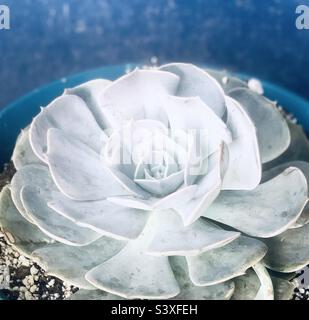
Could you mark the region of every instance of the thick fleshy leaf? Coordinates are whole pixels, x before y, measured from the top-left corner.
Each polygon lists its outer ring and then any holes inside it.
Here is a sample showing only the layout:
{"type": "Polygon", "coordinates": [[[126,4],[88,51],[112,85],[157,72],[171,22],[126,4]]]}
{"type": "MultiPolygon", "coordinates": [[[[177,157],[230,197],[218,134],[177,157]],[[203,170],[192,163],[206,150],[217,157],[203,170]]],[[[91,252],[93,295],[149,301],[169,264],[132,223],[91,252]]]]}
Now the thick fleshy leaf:
{"type": "Polygon", "coordinates": [[[161,140],[159,148],[162,148],[162,150],[156,150],[156,143],[150,136],[148,140],[145,144],[149,147],[141,147],[142,150],[138,151],[137,153],[145,151],[147,155],[139,158],[136,169],[134,175],[135,181],[143,180],[158,181],[166,179],[170,176],[175,175],[181,170],[181,166],[177,162],[175,158],[174,154],[169,154],[164,148],[169,149],[162,145],[165,143],[161,140]]]}
{"type": "Polygon", "coordinates": [[[106,124],[104,123],[104,119],[101,108],[99,103],[100,101],[100,97],[107,86],[111,84],[111,81],[104,79],[95,79],[82,84],[73,88],[67,89],[65,90],[65,94],[76,95],[83,99],[88,107],[91,111],[100,127],[103,129],[106,129],[106,124]]]}
{"type": "Polygon", "coordinates": [[[301,214],[294,224],[289,227],[292,228],[298,228],[304,226],[304,225],[309,223],[309,202],[307,202],[301,214]]]}
{"type": "Polygon", "coordinates": [[[99,152],[102,147],[106,137],[105,133],[99,127],[90,111],[85,103],[80,97],[72,95],[65,95],[58,98],[45,108],[43,108],[40,114],[33,119],[30,128],[30,143],[34,152],[42,161],[47,162],[47,158],[46,154],[47,148],[47,133],[50,128],[55,128],[60,129],[67,134],[72,136],[88,145],[92,149],[99,152]]]}
{"type": "Polygon", "coordinates": [[[255,190],[249,191],[229,191],[221,192],[219,196],[209,209],[203,213],[204,216],[237,229],[251,236],[266,238],[275,236],[281,233],[293,225],[300,215],[307,201],[307,183],[304,175],[299,169],[291,167],[286,170],[275,178],[265,183],[258,186],[255,190]]]}
{"type": "Polygon", "coordinates": [[[123,300],[125,299],[120,297],[101,290],[93,290],[79,289],[76,293],[72,294],[68,299],[65,300],[100,300],[123,300]]]}
{"type": "Polygon", "coordinates": [[[252,190],[259,185],[261,177],[261,164],[258,145],[255,128],[252,122],[240,104],[232,98],[226,97],[227,115],[227,125],[232,134],[233,142],[227,145],[228,157],[229,158],[227,167],[223,176],[222,189],[225,190],[252,190]]]}
{"type": "Polygon", "coordinates": [[[128,143],[131,143],[132,131],[132,127],[131,122],[118,130],[114,130],[110,135],[108,140],[101,152],[100,156],[103,163],[110,168],[112,168],[121,172],[130,179],[134,179],[134,173],[136,169],[136,166],[132,158],[132,146],[128,143]]]}
{"type": "Polygon", "coordinates": [[[120,171],[132,180],[135,179],[145,178],[143,174],[144,172],[145,166],[143,161],[145,157],[155,149],[154,145],[158,139],[161,143],[160,147],[169,147],[165,145],[165,140],[169,139],[168,136],[168,130],[160,121],[145,119],[144,120],[130,121],[124,125],[124,126],[113,131],[108,140],[101,154],[103,161],[109,166],[120,171]]]}
{"type": "Polygon", "coordinates": [[[206,69],[207,72],[214,78],[215,78],[222,87],[225,93],[227,94],[232,90],[238,88],[248,88],[248,87],[247,83],[235,77],[231,76],[228,72],[224,71],[219,71],[211,69],[206,69]]]}
{"type": "Polygon", "coordinates": [[[64,197],[59,191],[54,183],[46,166],[38,165],[28,165],[21,168],[14,176],[11,182],[12,199],[17,209],[28,221],[37,225],[39,229],[50,237],[55,240],[73,245],[84,245],[100,237],[101,235],[92,230],[78,226],[73,222],[62,216],[47,206],[48,202],[54,199],[61,199],[64,197]],[[22,196],[22,190],[26,188],[26,192],[23,193],[27,198],[26,204],[22,196]]]}
{"type": "Polygon", "coordinates": [[[115,196],[132,194],[135,190],[131,192],[127,191],[114,177],[109,169],[104,164],[101,160],[99,155],[85,144],[69,136],[61,130],[51,128],[48,132],[48,152],[47,154],[50,171],[54,181],[62,193],[75,200],[96,200],[103,199],[109,196],[115,196]]]}
{"type": "MultiPolygon", "coordinates": [[[[279,272],[269,269],[268,268],[268,273],[269,273],[271,277],[279,278],[284,280],[291,281],[295,279],[296,280],[295,278],[297,278],[298,274],[298,272],[294,272],[286,273],[279,272]]],[[[296,282],[297,284],[297,281],[295,281],[296,282]]]]}
{"type": "Polygon", "coordinates": [[[39,164],[32,164],[30,165],[26,165],[16,172],[11,181],[11,191],[12,199],[16,207],[22,216],[30,222],[33,223],[33,221],[31,217],[24,208],[20,198],[21,190],[24,186],[29,185],[33,185],[47,190],[47,192],[55,189],[51,180],[51,178],[47,167],[39,164]]]}
{"type": "Polygon", "coordinates": [[[267,247],[260,241],[247,237],[241,236],[230,243],[222,247],[208,251],[196,256],[190,256],[186,257],[188,264],[190,278],[193,283],[198,286],[208,286],[223,282],[238,276],[244,274],[247,269],[251,267],[263,258],[267,251],[267,247]]]}
{"type": "Polygon", "coordinates": [[[156,70],[142,70],[136,69],[136,70],[120,78],[114,82],[105,89],[100,102],[104,116],[104,121],[108,126],[113,128],[121,126],[125,122],[132,119],[134,120],[147,119],[158,120],[167,126],[167,117],[162,107],[166,101],[167,95],[173,95],[176,91],[179,81],[179,77],[172,73],[156,70]]]}
{"type": "Polygon", "coordinates": [[[134,239],[141,233],[144,228],[149,217],[149,213],[142,210],[128,208],[114,204],[106,200],[82,202],[80,201],[74,201],[67,198],[61,198],[59,199],[55,199],[48,203],[48,206],[80,226],[89,228],[104,235],[117,239],[134,239]]]}
{"type": "Polygon", "coordinates": [[[258,292],[261,285],[260,281],[257,275],[254,270],[251,268],[247,270],[245,274],[235,278],[233,280],[235,284],[235,289],[232,298],[232,300],[254,300],[258,292]]]}
{"type": "Polygon", "coordinates": [[[86,279],[97,288],[129,299],[167,299],[179,295],[179,288],[172,271],[167,257],[156,257],[146,253],[147,247],[152,233],[153,225],[151,220],[138,239],[129,241],[127,245],[116,255],[102,264],[93,269],[86,274],[86,279]]]}
{"type": "Polygon", "coordinates": [[[180,97],[194,97],[198,96],[221,118],[225,112],[224,91],[218,82],[209,74],[205,71],[191,64],[179,63],[173,63],[171,64],[164,65],[159,69],[166,71],[176,74],[180,79],[180,81],[176,95],[180,97]]]}
{"type": "Polygon", "coordinates": [[[22,217],[16,208],[11,198],[11,193],[9,187],[5,186],[2,190],[0,194],[0,225],[1,229],[6,236],[6,239],[15,247],[26,256],[30,256],[33,250],[40,248],[49,244],[55,242],[45,234],[40,231],[36,226],[30,223],[22,217]]]}
{"type": "MultiPolygon", "coordinates": [[[[264,182],[269,180],[276,176],[289,167],[294,167],[298,168],[302,171],[305,176],[307,181],[308,189],[309,191],[309,164],[308,162],[298,161],[292,161],[280,165],[269,170],[263,172],[262,181],[264,182]]],[[[297,228],[309,223],[309,203],[307,203],[304,208],[300,216],[297,220],[290,228],[297,228]]]]}
{"type": "Polygon", "coordinates": [[[235,290],[232,299],[235,300],[274,300],[274,292],[272,282],[270,277],[265,267],[261,263],[257,263],[257,264],[248,270],[247,270],[246,274],[241,276],[234,279],[235,285],[235,290]]]}
{"type": "Polygon", "coordinates": [[[197,180],[207,173],[208,169],[209,145],[208,137],[207,133],[202,131],[198,132],[198,131],[194,132],[190,131],[188,135],[187,152],[187,160],[185,164],[184,175],[184,181],[185,185],[190,185],[194,184],[197,180]]]}
{"type": "Polygon", "coordinates": [[[274,299],[277,300],[291,300],[293,296],[296,286],[293,282],[289,281],[279,278],[275,277],[271,277],[274,289],[274,299]]]}
{"type": "Polygon", "coordinates": [[[102,237],[102,238],[86,246],[81,247],[77,247],[59,244],[50,245],[34,251],[32,255],[33,259],[49,274],[57,277],[77,287],[87,289],[95,289],[85,278],[85,274],[91,269],[107,260],[119,252],[127,242],[113,240],[113,239],[102,237]]]}
{"type": "Polygon", "coordinates": [[[253,122],[256,128],[261,157],[263,163],[273,160],[283,153],[288,147],[290,143],[290,133],[286,122],[282,115],[273,103],[264,97],[248,89],[242,88],[238,88],[229,92],[229,95],[240,103],[248,114],[253,122]]]}
{"type": "Polygon", "coordinates": [[[196,131],[197,134],[202,134],[208,135],[208,139],[209,145],[208,147],[209,155],[219,149],[220,145],[223,141],[227,143],[231,142],[231,135],[226,125],[214,112],[210,107],[203,102],[199,96],[195,97],[180,97],[170,96],[165,106],[165,109],[168,115],[170,126],[172,130],[186,129],[192,132],[196,131]]]}
{"type": "MultiPolygon", "coordinates": [[[[284,300],[283,296],[287,296],[283,291],[280,284],[273,280],[278,278],[270,277],[268,273],[262,265],[258,264],[259,266],[255,266],[255,270],[251,268],[247,270],[246,274],[236,278],[233,280],[235,283],[235,290],[233,295],[232,300],[284,300]]],[[[288,281],[280,279],[283,281],[289,283],[288,281]]],[[[288,286],[285,287],[288,289],[288,286]]]]}
{"type": "Polygon", "coordinates": [[[211,286],[195,286],[190,280],[188,272],[188,268],[184,257],[171,257],[170,260],[172,268],[178,283],[179,283],[181,290],[180,294],[172,299],[179,300],[226,300],[230,299],[234,291],[234,283],[231,281],[226,282],[211,286]]]}
{"type": "Polygon", "coordinates": [[[188,201],[193,198],[198,189],[196,185],[193,185],[189,186],[185,186],[181,187],[176,191],[165,197],[158,200],[154,200],[153,207],[157,209],[168,209],[173,208],[177,205],[182,205],[180,204],[185,203],[188,201]]]}
{"type": "Polygon", "coordinates": [[[227,231],[223,230],[212,223],[210,223],[205,219],[201,218],[187,227],[184,227],[180,217],[174,210],[166,210],[164,211],[158,211],[154,213],[156,221],[154,226],[155,234],[147,250],[150,254],[159,256],[164,255],[168,256],[177,255],[196,255],[208,250],[223,246],[237,238],[241,233],[227,231]]]}
{"type": "Polygon", "coordinates": [[[221,188],[221,171],[222,153],[222,149],[212,154],[209,158],[209,163],[208,172],[197,184],[197,188],[193,198],[185,203],[180,202],[175,204],[173,208],[179,213],[182,218],[184,225],[187,226],[197,220],[209,207],[217,197],[219,195],[221,188]]]}
{"type": "Polygon", "coordinates": [[[113,178],[118,184],[118,185],[122,186],[123,190],[125,190],[126,194],[132,194],[140,198],[145,199],[149,199],[150,195],[147,191],[143,189],[139,186],[125,174],[118,170],[113,168],[108,168],[109,171],[113,178]]]}
{"type": "Polygon", "coordinates": [[[274,291],[272,282],[267,270],[262,262],[259,262],[252,266],[258,277],[261,285],[255,298],[255,300],[273,300],[274,298],[274,291]]]}
{"type": "Polygon", "coordinates": [[[128,197],[125,196],[121,197],[108,197],[107,200],[114,204],[118,206],[122,206],[128,208],[137,209],[139,210],[150,211],[154,209],[153,204],[154,199],[147,199],[147,200],[135,198],[136,197],[128,197]]]}
{"type": "Polygon", "coordinates": [[[290,161],[285,163],[284,163],[263,172],[262,181],[262,183],[268,181],[272,179],[285,170],[290,167],[295,167],[301,170],[305,176],[308,184],[309,182],[309,162],[299,161],[290,161]]]}
{"type": "MultiPolygon", "coordinates": [[[[104,158],[109,158],[116,153],[118,163],[120,158],[122,160],[129,160],[132,158],[125,158],[123,154],[118,155],[118,149],[123,152],[125,148],[129,154],[133,159],[134,163],[138,164],[143,156],[147,155],[151,151],[155,149],[159,151],[160,150],[167,151],[173,142],[173,141],[168,135],[169,133],[167,127],[162,123],[156,120],[143,119],[135,121],[131,120],[127,122],[120,128],[115,129],[111,135],[104,151],[104,158]]],[[[175,146],[173,146],[175,150],[175,146]]]]}
{"type": "Polygon", "coordinates": [[[173,174],[172,174],[165,178],[161,179],[135,179],[134,181],[141,187],[150,193],[156,196],[161,196],[159,197],[165,196],[175,191],[182,184],[184,179],[184,175],[183,171],[180,171],[173,174]]]}
{"type": "Polygon", "coordinates": [[[300,125],[295,124],[288,121],[287,123],[289,128],[291,137],[291,141],[289,146],[287,150],[279,157],[268,163],[264,164],[264,170],[267,170],[285,163],[293,161],[302,161],[309,162],[309,142],[307,137],[303,129],[300,125]]]}
{"type": "Polygon", "coordinates": [[[170,209],[185,203],[191,199],[192,199],[197,190],[198,189],[196,185],[191,185],[189,186],[185,186],[181,187],[176,191],[163,198],[156,198],[142,199],[131,197],[125,197],[127,196],[119,197],[110,197],[106,199],[112,202],[121,206],[149,211],[149,210],[162,209],[170,209]]]}
{"type": "Polygon", "coordinates": [[[17,170],[21,169],[23,166],[31,164],[43,164],[43,163],[34,153],[30,144],[29,137],[29,127],[25,128],[27,129],[22,130],[17,139],[14,150],[12,158],[14,165],[17,170]]]}
{"type": "Polygon", "coordinates": [[[21,189],[21,199],[24,207],[31,218],[41,231],[45,233],[51,238],[68,245],[79,246],[83,246],[91,243],[99,239],[102,235],[90,229],[81,227],[68,219],[60,215],[55,211],[51,209],[47,206],[47,203],[50,199],[45,190],[38,187],[26,186],[21,189]]]}
{"type": "Polygon", "coordinates": [[[309,224],[307,224],[302,227],[290,229],[273,238],[263,240],[266,244],[268,246],[269,250],[264,260],[266,264],[270,269],[280,272],[293,272],[301,269],[309,263],[309,224]]]}

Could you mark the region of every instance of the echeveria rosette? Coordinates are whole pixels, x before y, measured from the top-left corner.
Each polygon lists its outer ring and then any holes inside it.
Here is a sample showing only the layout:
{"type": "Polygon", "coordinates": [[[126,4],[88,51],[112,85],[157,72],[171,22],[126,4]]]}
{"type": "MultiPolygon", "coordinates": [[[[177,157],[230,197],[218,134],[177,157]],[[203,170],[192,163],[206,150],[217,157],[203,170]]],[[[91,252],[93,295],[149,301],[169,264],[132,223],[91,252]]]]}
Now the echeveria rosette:
{"type": "Polygon", "coordinates": [[[79,299],[274,299],[286,299],[294,288],[284,275],[300,269],[309,262],[308,210],[305,206],[307,202],[308,155],[295,159],[291,150],[300,142],[273,103],[247,87],[246,83],[211,70],[207,72],[191,64],[168,64],[157,69],[133,71],[113,82],[99,79],[68,90],[40,112],[18,138],[13,156],[13,161],[17,171],[10,184],[2,190],[0,202],[0,221],[2,229],[10,242],[25,254],[31,257],[50,273],[81,288],[72,298],[79,299]]]}

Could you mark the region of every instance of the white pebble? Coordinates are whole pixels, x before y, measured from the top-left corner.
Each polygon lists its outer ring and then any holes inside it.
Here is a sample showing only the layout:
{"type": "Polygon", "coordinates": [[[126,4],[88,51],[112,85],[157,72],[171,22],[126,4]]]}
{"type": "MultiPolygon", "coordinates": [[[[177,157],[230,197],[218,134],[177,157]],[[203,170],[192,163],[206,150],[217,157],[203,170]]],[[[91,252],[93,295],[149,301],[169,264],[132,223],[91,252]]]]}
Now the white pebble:
{"type": "Polygon", "coordinates": [[[29,275],[28,277],[28,281],[29,285],[33,285],[34,283],[34,281],[33,276],[29,275]]]}
{"type": "Polygon", "coordinates": [[[36,275],[37,274],[39,270],[34,266],[33,265],[30,269],[30,273],[33,275],[36,275]]]}
{"type": "Polygon", "coordinates": [[[48,284],[50,287],[54,286],[55,282],[55,280],[53,279],[49,281],[48,284]]]}
{"type": "Polygon", "coordinates": [[[20,263],[24,266],[29,267],[30,264],[28,259],[25,257],[21,255],[18,260],[19,260],[20,263]]]}
{"type": "Polygon", "coordinates": [[[36,285],[33,285],[32,287],[31,285],[30,292],[33,293],[37,290],[37,286],[36,285]]]}
{"type": "Polygon", "coordinates": [[[264,93],[264,90],[262,84],[258,79],[252,78],[248,81],[248,87],[253,91],[261,95],[265,94],[264,93]]]}
{"type": "Polygon", "coordinates": [[[151,64],[156,65],[158,64],[158,57],[154,56],[153,57],[152,56],[150,60],[151,64]]]}
{"type": "Polygon", "coordinates": [[[32,294],[28,291],[26,291],[25,294],[25,299],[28,300],[33,300],[33,298],[32,294]]]}
{"type": "Polygon", "coordinates": [[[22,281],[22,282],[26,288],[28,285],[28,283],[27,278],[24,278],[22,281]]]}
{"type": "Polygon", "coordinates": [[[229,77],[225,76],[222,78],[222,83],[226,85],[227,84],[229,79],[227,78],[229,77]]]}

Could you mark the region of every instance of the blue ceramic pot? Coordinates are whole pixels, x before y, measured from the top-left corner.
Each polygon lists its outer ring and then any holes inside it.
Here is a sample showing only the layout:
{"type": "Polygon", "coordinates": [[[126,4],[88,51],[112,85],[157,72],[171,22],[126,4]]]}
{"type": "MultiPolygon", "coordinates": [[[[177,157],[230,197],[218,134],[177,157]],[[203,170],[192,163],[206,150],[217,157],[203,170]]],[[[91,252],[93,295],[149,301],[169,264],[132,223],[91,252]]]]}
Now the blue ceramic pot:
{"type": "MultiPolygon", "coordinates": [[[[56,81],[39,88],[22,97],[9,105],[0,113],[0,170],[5,163],[9,161],[12,154],[16,139],[21,129],[27,126],[35,115],[39,113],[41,106],[45,106],[55,98],[63,93],[63,89],[75,86],[89,80],[97,78],[104,78],[114,80],[124,74],[128,65],[118,65],[99,68],[71,76],[67,78],[56,81]]],[[[286,111],[293,113],[308,133],[309,131],[309,102],[297,95],[291,92],[269,82],[263,81],[266,96],[279,102],[283,106],[286,111]]],[[[246,78],[249,76],[240,76],[246,78]]]]}

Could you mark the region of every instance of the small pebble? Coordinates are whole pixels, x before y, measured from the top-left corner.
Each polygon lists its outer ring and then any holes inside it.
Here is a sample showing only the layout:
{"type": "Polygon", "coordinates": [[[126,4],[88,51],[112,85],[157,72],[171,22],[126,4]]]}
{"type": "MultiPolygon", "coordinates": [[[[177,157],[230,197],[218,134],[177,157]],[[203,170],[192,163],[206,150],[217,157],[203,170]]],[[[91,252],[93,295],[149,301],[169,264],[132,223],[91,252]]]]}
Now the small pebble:
{"type": "Polygon", "coordinates": [[[36,284],[35,286],[34,284],[32,287],[31,285],[30,292],[32,293],[36,292],[37,288],[36,284]]]}
{"type": "Polygon", "coordinates": [[[261,95],[265,94],[264,93],[264,90],[262,84],[258,79],[252,78],[248,81],[248,87],[253,91],[261,95]]]}
{"type": "Polygon", "coordinates": [[[33,265],[30,269],[30,273],[33,275],[36,275],[37,274],[39,270],[34,266],[33,265]]]}
{"type": "Polygon", "coordinates": [[[34,300],[34,297],[32,295],[29,291],[26,291],[25,294],[25,299],[28,300],[34,300]]]}
{"type": "Polygon", "coordinates": [[[4,237],[0,237],[0,290],[8,299],[15,300],[60,300],[67,299],[72,293],[77,291],[78,288],[68,285],[60,280],[45,274],[45,271],[32,261],[26,257],[19,253],[8,244],[4,237]]]}
{"type": "Polygon", "coordinates": [[[222,83],[225,85],[228,83],[229,79],[227,76],[224,76],[222,79],[222,83]]]}
{"type": "Polygon", "coordinates": [[[53,278],[49,283],[48,281],[48,286],[52,287],[53,285],[54,287],[55,281],[53,278]]]}

